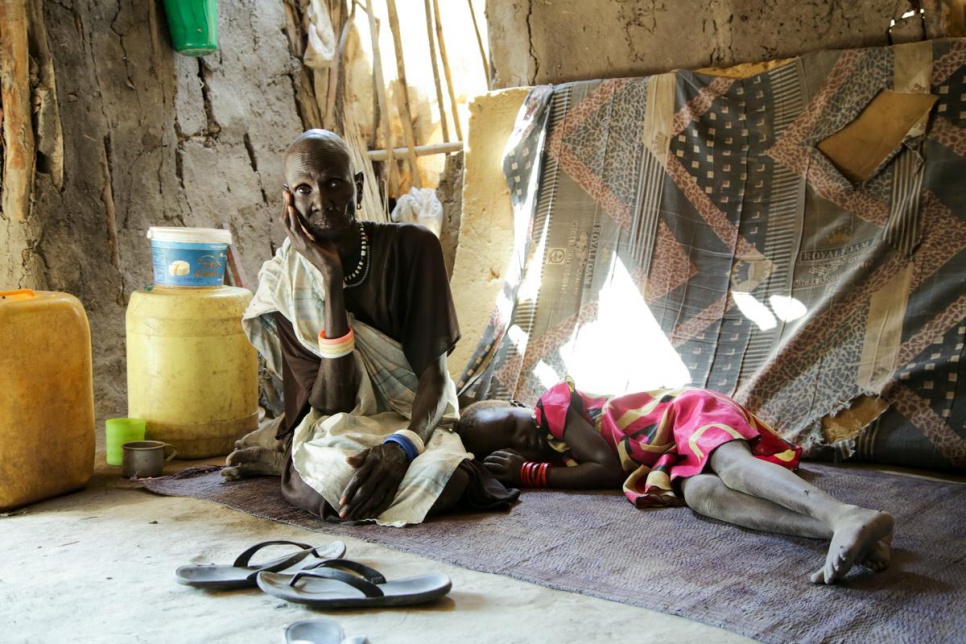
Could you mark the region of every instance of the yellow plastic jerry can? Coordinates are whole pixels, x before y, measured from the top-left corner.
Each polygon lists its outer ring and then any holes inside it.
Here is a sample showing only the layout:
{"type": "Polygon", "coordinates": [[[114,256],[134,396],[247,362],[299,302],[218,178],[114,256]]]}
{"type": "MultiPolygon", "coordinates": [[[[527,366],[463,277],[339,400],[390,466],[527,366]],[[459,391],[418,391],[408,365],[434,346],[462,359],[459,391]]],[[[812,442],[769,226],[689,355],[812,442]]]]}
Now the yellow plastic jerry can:
{"type": "Polygon", "coordinates": [[[66,293],[24,290],[0,291],[0,511],[11,509],[81,488],[89,482],[93,473],[95,453],[95,432],[90,331],[87,317],[80,300],[66,293]]]}
{"type": "Polygon", "coordinates": [[[252,295],[250,291],[238,287],[178,288],[156,286],[152,289],[133,292],[126,313],[128,405],[128,416],[146,419],[146,438],[173,444],[178,458],[195,459],[227,454],[233,449],[235,440],[258,427],[258,378],[257,355],[242,329],[241,318],[252,295]]]}

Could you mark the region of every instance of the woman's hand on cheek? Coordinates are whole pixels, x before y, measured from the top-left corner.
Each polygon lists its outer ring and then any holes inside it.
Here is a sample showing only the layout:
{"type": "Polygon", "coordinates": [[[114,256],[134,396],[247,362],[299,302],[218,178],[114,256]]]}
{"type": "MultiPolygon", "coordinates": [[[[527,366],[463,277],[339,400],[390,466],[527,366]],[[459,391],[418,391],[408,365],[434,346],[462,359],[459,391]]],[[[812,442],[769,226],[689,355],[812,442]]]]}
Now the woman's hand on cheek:
{"type": "Polygon", "coordinates": [[[291,192],[286,189],[283,194],[284,202],[282,220],[293,248],[326,276],[332,276],[341,280],[342,276],[341,260],[336,247],[333,243],[323,240],[316,240],[307,229],[302,217],[294,205],[294,200],[291,192]]]}
{"type": "Polygon", "coordinates": [[[494,452],[484,458],[483,463],[484,467],[489,471],[502,483],[512,485],[519,485],[520,481],[520,468],[526,459],[514,450],[509,448],[505,448],[494,452]]]}

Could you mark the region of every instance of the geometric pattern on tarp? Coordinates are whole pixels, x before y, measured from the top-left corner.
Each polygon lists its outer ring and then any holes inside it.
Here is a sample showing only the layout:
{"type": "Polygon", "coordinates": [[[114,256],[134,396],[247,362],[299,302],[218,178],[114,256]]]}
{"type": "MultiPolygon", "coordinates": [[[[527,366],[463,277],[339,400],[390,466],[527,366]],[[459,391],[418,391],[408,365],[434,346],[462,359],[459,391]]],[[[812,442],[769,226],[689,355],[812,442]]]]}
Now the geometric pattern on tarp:
{"type": "MultiPolygon", "coordinates": [[[[787,117],[772,110],[776,88],[789,104],[797,101],[797,86],[791,68],[777,73],[738,80],[708,78],[687,72],[679,72],[676,98],[677,114],[691,117],[681,118],[670,141],[669,173],[674,179],[665,188],[688,198],[686,202],[667,200],[680,206],[663,214],[669,226],[691,249],[690,257],[700,272],[682,284],[663,301],[651,304],[670,311],[694,310],[710,324],[683,335],[674,328],[665,328],[684,357],[694,380],[722,393],[735,393],[741,373],[754,370],[764,363],[776,339],[772,332],[760,329],[726,297],[731,289],[758,294],[788,281],[787,264],[768,261],[768,275],[756,274],[757,264],[736,259],[736,255],[750,259],[738,244],[755,249],[765,259],[789,255],[794,239],[794,181],[764,153],[773,145],[776,130],[786,124],[787,117]],[[695,249],[694,239],[703,239],[704,248],[695,249]],[[709,87],[718,86],[702,101],[709,87]]],[[[651,275],[663,269],[654,265],[651,275]]]]}
{"type": "MultiPolygon", "coordinates": [[[[791,339],[782,354],[781,368],[763,372],[748,388],[764,407],[811,365],[821,365],[823,371],[835,375],[819,378],[816,384],[835,388],[844,372],[858,380],[861,359],[835,357],[843,329],[847,329],[865,351],[877,340],[873,333],[882,319],[868,315],[868,304],[875,298],[907,302],[898,315],[901,332],[894,361],[884,366],[885,374],[863,388],[891,403],[888,411],[868,432],[859,435],[857,456],[862,460],[946,469],[966,468],[966,411],[961,400],[964,304],[961,285],[966,244],[966,209],[958,182],[963,170],[962,150],[932,143],[927,129],[924,163],[905,163],[918,155],[916,148],[902,149],[882,174],[889,173],[893,198],[914,183],[917,191],[903,212],[871,191],[848,184],[813,145],[852,120],[881,89],[891,89],[893,49],[871,49],[826,56],[825,76],[807,109],[773,152],[776,159],[807,176],[807,187],[817,203],[807,205],[803,247],[821,235],[835,239],[826,252],[833,256],[840,249],[857,248],[851,257],[847,253],[838,258],[847,269],[833,274],[838,281],[815,288],[811,282],[822,282],[828,275],[814,277],[823,266],[810,266],[813,253],[803,253],[798,260],[803,278],[794,293],[817,310],[809,325],[791,339]],[[911,266],[915,277],[906,292],[891,292],[897,283],[892,280],[911,266]],[[838,227],[811,228],[807,225],[830,212],[837,205],[841,216],[833,220],[838,227]],[[897,222],[907,240],[879,230],[897,222]],[[934,377],[936,370],[947,373],[947,377],[934,377]]],[[[932,46],[931,93],[941,97],[929,120],[931,131],[942,114],[943,138],[955,141],[963,131],[963,111],[953,106],[962,101],[966,44],[962,41],[936,41],[932,46]]],[[[801,387],[799,396],[811,396],[801,387]]]]}
{"type": "Polygon", "coordinates": [[[605,348],[586,330],[604,313],[603,288],[627,272],[640,296],[657,293],[646,305],[689,372],[693,383],[733,395],[814,456],[827,453],[820,419],[845,407],[861,394],[881,397],[890,407],[845,453],[863,460],[945,469],[966,469],[966,396],[962,395],[966,302],[961,284],[966,264],[966,196],[960,187],[966,164],[966,39],[931,41],[921,74],[937,99],[923,135],[906,137],[866,184],[851,186],[815,145],[857,117],[881,89],[893,89],[897,52],[892,47],[813,53],[762,74],[742,79],[723,79],[686,72],[676,72],[674,106],[667,158],[657,158],[641,141],[649,78],[585,82],[556,87],[553,110],[547,124],[547,145],[532,222],[534,252],[526,273],[543,276],[535,298],[527,301],[524,341],[510,358],[490,362],[496,392],[530,402],[549,384],[547,373],[573,375],[567,352],[593,341],[602,359],[623,352],[627,340],[614,333],[605,348]],[[651,259],[676,255],[688,258],[656,266],[651,259]],[[659,250],[670,242],[675,254],[659,250]]]}

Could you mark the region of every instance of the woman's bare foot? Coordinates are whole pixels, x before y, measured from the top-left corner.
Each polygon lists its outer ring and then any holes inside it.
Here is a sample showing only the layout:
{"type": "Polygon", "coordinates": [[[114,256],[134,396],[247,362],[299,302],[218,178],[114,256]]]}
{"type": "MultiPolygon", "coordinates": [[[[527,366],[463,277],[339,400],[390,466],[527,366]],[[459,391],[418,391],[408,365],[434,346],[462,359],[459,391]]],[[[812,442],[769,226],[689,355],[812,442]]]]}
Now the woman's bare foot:
{"type": "Polygon", "coordinates": [[[229,480],[237,480],[245,477],[266,475],[281,476],[284,470],[286,453],[255,446],[237,449],[228,455],[225,466],[220,472],[222,476],[229,480]]]}
{"type": "Polygon", "coordinates": [[[888,565],[888,551],[895,519],[890,514],[849,505],[834,526],[834,531],[824,567],[809,577],[813,583],[832,584],[844,577],[855,563],[867,561],[879,567],[883,562],[883,553],[885,553],[885,564],[888,565]],[[886,538],[890,539],[886,544],[885,550],[879,545],[886,538]]]}

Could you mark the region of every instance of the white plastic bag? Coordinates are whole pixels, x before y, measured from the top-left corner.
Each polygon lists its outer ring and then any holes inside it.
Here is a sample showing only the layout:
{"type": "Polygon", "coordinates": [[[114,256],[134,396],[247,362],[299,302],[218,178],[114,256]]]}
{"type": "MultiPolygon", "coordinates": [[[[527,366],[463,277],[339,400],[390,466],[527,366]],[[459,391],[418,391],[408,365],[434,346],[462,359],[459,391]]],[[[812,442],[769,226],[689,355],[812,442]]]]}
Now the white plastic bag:
{"type": "Polygon", "coordinates": [[[334,61],[336,48],[336,38],[327,8],[323,0],[311,0],[306,13],[307,30],[308,34],[307,45],[303,57],[303,61],[305,65],[314,69],[321,69],[330,67],[334,61]]]}
{"type": "Polygon", "coordinates": [[[433,189],[412,187],[408,193],[399,197],[391,214],[392,222],[410,222],[420,224],[428,228],[439,238],[443,216],[443,206],[433,189]]]}

